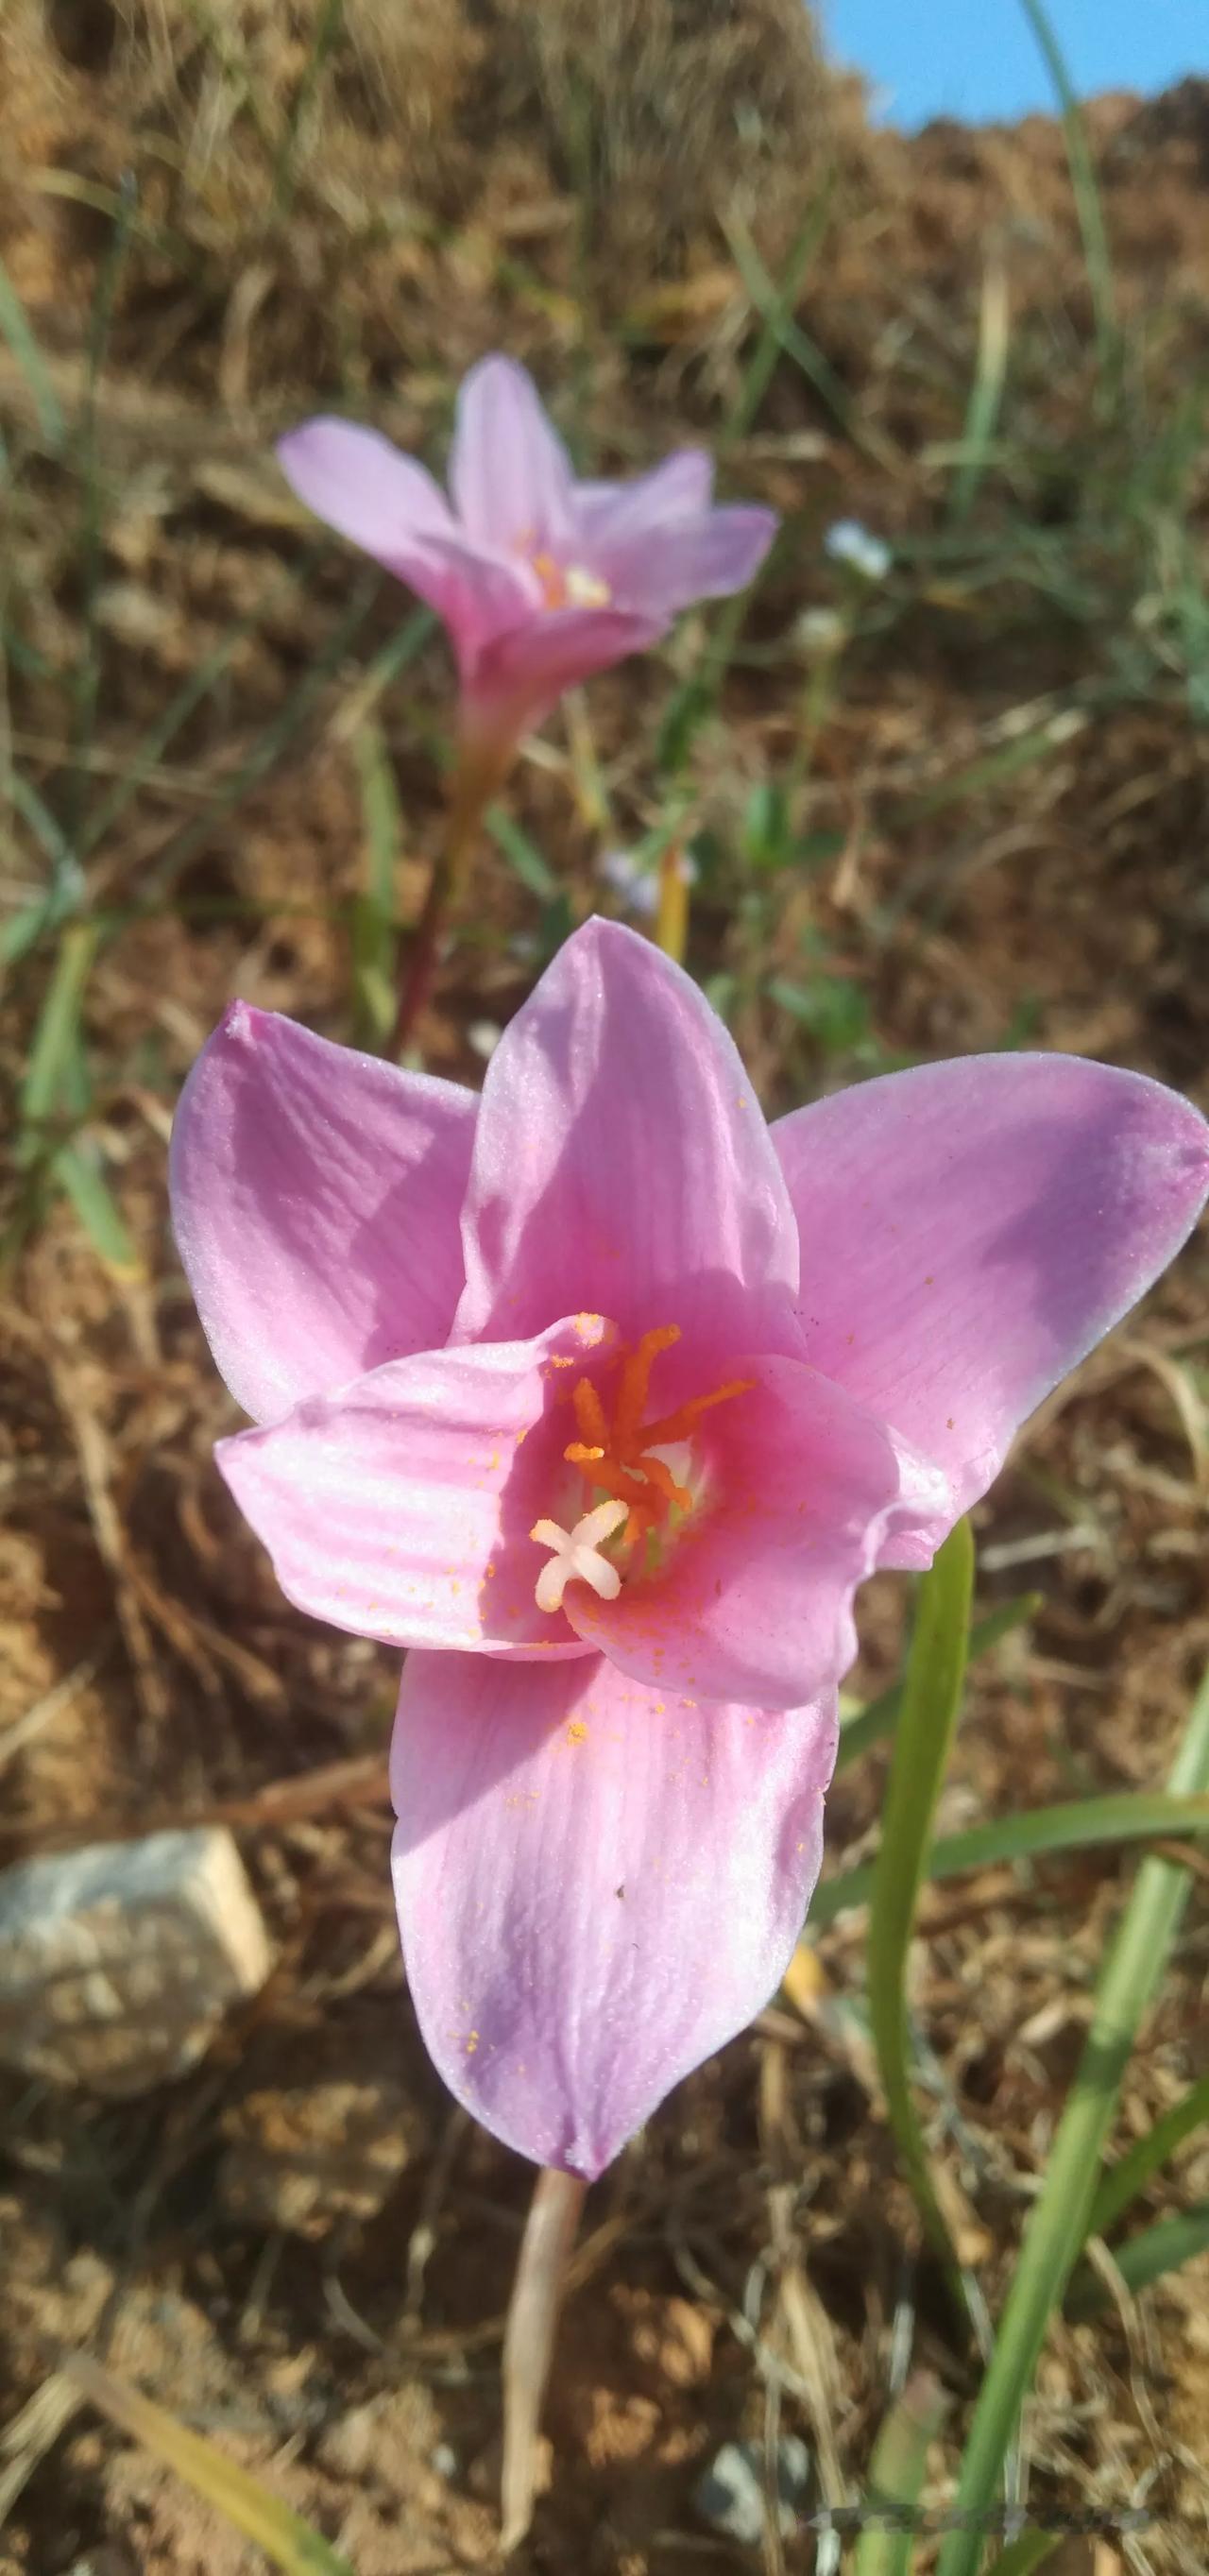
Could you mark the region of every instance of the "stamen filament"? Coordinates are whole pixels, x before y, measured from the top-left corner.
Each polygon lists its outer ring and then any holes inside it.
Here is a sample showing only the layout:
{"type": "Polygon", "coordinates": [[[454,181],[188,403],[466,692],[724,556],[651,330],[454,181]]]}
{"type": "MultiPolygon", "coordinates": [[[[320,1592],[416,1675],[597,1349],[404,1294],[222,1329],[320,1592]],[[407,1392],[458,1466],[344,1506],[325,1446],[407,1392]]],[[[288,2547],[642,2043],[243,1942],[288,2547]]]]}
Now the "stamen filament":
{"type": "Polygon", "coordinates": [[[732,1381],[705,1395],[689,1399],[673,1413],[652,1424],[644,1425],[641,1436],[644,1448],[687,1437],[700,1415],[721,1403],[752,1390],[756,1381],[732,1381]]]}
{"type": "Polygon", "coordinates": [[[656,1328],[643,1335],[636,1350],[624,1363],[616,1407],[615,1424],[616,1446],[624,1454],[633,1447],[640,1435],[642,1415],[647,1399],[651,1368],[656,1357],[663,1351],[675,1345],[681,1338],[680,1328],[674,1324],[661,1328],[656,1328]]]}

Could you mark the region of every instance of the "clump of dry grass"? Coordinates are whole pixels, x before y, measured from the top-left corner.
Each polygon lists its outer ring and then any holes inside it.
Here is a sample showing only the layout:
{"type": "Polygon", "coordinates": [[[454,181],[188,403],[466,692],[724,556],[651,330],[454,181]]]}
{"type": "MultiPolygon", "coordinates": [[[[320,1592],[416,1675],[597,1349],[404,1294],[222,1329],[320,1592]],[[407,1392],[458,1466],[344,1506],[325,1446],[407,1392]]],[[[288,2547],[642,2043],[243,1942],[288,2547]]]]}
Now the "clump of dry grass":
{"type": "Polygon", "coordinates": [[[819,165],[829,88],[804,0],[465,0],[294,0],[52,0],[12,0],[0,28],[0,82],[15,111],[8,189],[0,188],[0,243],[19,290],[35,312],[76,314],[90,289],[91,252],[122,178],[133,179],[138,207],[132,262],[157,337],[170,307],[174,355],[235,286],[253,311],[265,374],[313,373],[318,339],[323,373],[352,387],[369,375],[458,359],[415,290],[446,257],[490,292],[505,261],[532,267],[536,294],[590,277],[601,310],[616,310],[659,278],[678,274],[734,208],[784,231],[819,165]]]}

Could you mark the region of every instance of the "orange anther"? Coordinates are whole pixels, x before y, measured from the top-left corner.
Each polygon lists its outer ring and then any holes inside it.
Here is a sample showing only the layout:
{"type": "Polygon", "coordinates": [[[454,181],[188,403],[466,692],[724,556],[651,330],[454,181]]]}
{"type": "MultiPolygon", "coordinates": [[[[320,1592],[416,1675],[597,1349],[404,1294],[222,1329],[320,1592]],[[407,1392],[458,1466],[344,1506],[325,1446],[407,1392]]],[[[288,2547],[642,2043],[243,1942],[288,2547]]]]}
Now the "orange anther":
{"type": "Polygon", "coordinates": [[[670,1325],[649,1330],[624,1360],[610,1428],[599,1392],[591,1379],[581,1377],[573,1388],[573,1405],[581,1438],[567,1446],[563,1454],[569,1463],[579,1467],[589,1485],[629,1505],[623,1542],[633,1545],[671,1506],[690,1512],[694,1493],[675,1479],[666,1461],[652,1454],[660,1445],[689,1437],[702,1413],[750,1389],[754,1381],[731,1381],[705,1395],[687,1400],[674,1412],[652,1423],[642,1423],[652,1366],[658,1356],[681,1340],[680,1327],[670,1325]]]}
{"type": "Polygon", "coordinates": [[[609,1444],[610,1432],[596,1387],[588,1378],[580,1378],[573,1389],[573,1404],[579,1429],[585,1443],[596,1444],[602,1452],[609,1444]]]}
{"type": "Polygon", "coordinates": [[[632,1447],[639,1435],[643,1410],[646,1404],[651,1370],[654,1360],[662,1351],[675,1345],[681,1337],[680,1328],[674,1325],[653,1329],[642,1336],[637,1349],[624,1363],[616,1407],[615,1425],[617,1444],[623,1454],[632,1447]]]}

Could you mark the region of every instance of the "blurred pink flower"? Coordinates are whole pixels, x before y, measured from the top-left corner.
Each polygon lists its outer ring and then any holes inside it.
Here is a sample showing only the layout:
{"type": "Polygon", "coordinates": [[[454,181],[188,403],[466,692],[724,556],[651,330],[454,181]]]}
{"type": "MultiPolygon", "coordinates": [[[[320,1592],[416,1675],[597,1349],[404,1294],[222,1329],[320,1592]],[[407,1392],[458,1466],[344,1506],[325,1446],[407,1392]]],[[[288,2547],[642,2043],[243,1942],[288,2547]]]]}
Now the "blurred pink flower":
{"type": "Polygon", "coordinates": [[[569,940],[495,1048],[480,1096],[335,1046],[286,1021],[236,1003],[192,1070],[175,1126],[172,1173],[176,1235],[218,1366],[259,1427],[220,1443],[220,1466],[294,1602],[338,1627],[408,1649],[393,1748],[397,1894],[410,1987],[428,2047],[452,2090],[489,2128],[539,2162],[595,2175],[680,2076],[742,2027],[775,1988],[795,1944],[819,1868],[822,1809],[836,1742],[836,1686],[854,1654],[853,1593],[875,1566],[919,1566],[995,1475],[1016,1425],[1157,1276],[1194,1223],[1209,1184],[1209,1131],[1194,1109],[1148,1078],[1057,1055],[1007,1053],[924,1067],[862,1084],[766,1126],[730,1039],[692,982],[635,933],[594,920],[569,940]]]}
{"type": "Polygon", "coordinates": [[[752,578],[776,531],[776,514],[759,506],[712,507],[712,464],[707,454],[686,449],[631,483],[578,482],[526,371],[497,354],[474,366],[460,388],[449,476],[452,507],[428,471],[376,432],[331,418],[316,418],[280,441],[278,456],[294,491],[312,510],[407,583],[436,610],[452,635],[461,677],[464,732],[496,760],[547,715],[565,689],[659,639],[689,602],[736,592],[752,578]]]}

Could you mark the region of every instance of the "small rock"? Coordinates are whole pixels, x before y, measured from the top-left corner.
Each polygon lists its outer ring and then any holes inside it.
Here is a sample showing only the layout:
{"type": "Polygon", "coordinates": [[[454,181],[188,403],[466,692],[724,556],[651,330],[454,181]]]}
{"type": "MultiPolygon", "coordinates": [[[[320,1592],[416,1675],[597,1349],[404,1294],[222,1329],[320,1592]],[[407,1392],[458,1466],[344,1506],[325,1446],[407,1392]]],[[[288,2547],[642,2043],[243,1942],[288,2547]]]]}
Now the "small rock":
{"type": "Polygon", "coordinates": [[[306,2237],[321,2237],[339,2218],[369,2219],[377,2215],[407,2163],[416,2141],[416,2119],[403,2088],[387,2078],[368,2081],[339,2080],[248,2093],[224,2115],[222,2126],[229,2143],[218,2174],[218,2195],[232,2218],[306,2237]]]}
{"type": "MultiPolygon", "coordinates": [[[[766,2513],[765,2456],[761,2443],[732,2441],[722,2446],[694,2489],[693,2502],[699,2516],[721,2534],[747,2546],[758,2546],[763,2539],[766,2513]]],[[[780,2536],[790,2537],[799,2526],[808,2499],[812,2462],[807,2446],[798,2436],[786,2435],[776,2445],[776,2480],[780,2536]]]]}
{"type": "Polygon", "coordinates": [[[258,1992],[273,1964],[265,1927],[231,1835],[221,1827],[155,1833],[139,1841],[92,1845],[72,1853],[26,1861],[0,1872],[0,2060],[28,2072],[124,2098],[181,2075],[205,2053],[229,2006],[258,1992]]]}

